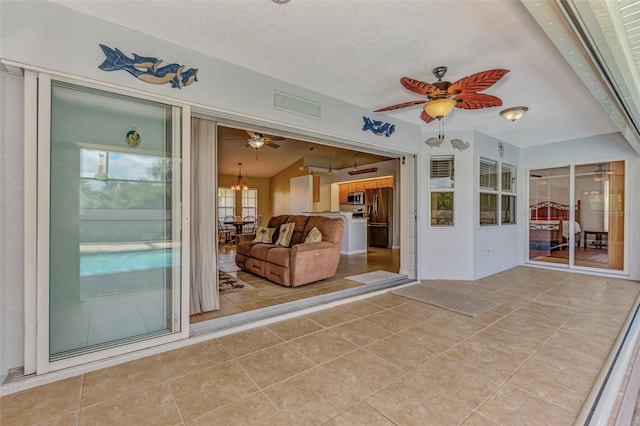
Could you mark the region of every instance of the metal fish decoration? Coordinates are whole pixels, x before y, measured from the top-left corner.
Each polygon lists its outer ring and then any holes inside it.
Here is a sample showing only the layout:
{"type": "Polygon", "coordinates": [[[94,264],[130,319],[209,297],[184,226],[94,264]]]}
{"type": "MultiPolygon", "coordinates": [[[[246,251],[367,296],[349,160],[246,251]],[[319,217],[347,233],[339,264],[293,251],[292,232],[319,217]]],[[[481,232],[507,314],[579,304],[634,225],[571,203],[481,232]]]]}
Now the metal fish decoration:
{"type": "Polygon", "coordinates": [[[430,137],[424,142],[428,145],[433,148],[440,147],[441,144],[443,143],[444,139],[442,139],[434,137],[430,137]]]}
{"type": "Polygon", "coordinates": [[[157,84],[163,84],[170,83],[172,87],[180,89],[191,84],[197,80],[197,75],[198,69],[190,68],[186,70],[184,65],[180,65],[176,63],[166,65],[161,67],[162,60],[154,57],[144,57],[133,53],[133,58],[130,58],[117,48],[113,49],[102,44],[99,44],[106,58],[99,68],[104,71],[125,70],[137,78],[148,83],[157,84]]]}
{"type": "Polygon", "coordinates": [[[369,130],[375,134],[379,136],[384,135],[388,137],[395,132],[395,125],[388,123],[384,123],[379,120],[372,120],[369,118],[363,116],[364,124],[362,128],[363,132],[369,130]]]}
{"type": "Polygon", "coordinates": [[[469,142],[465,142],[459,139],[452,139],[451,142],[452,147],[460,151],[466,150],[470,146],[469,142]]]}

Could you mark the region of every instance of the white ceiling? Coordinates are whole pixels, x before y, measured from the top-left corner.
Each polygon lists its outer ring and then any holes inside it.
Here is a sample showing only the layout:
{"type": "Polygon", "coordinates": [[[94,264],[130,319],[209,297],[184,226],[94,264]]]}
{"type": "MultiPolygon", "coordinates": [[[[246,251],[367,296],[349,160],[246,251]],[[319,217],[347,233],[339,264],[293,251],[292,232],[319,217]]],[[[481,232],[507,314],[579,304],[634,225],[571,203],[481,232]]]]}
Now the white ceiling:
{"type": "MultiPolygon", "coordinates": [[[[474,111],[457,109],[445,118],[445,130],[476,130],[521,147],[536,145],[614,132],[618,129],[519,0],[293,0],[280,4],[270,0],[147,1],[53,0],[65,6],[307,88],[370,110],[421,98],[402,87],[399,82],[402,75],[433,83],[432,69],[437,66],[448,66],[446,79],[452,82],[476,72],[497,68],[511,70],[502,80],[484,92],[501,98],[504,106],[474,111]],[[514,123],[505,120],[497,113],[503,108],[522,105],[530,108],[524,118],[514,123]]],[[[437,134],[437,122],[426,124],[419,119],[420,105],[389,113],[390,120],[395,118],[421,124],[425,138],[437,134]]]]}

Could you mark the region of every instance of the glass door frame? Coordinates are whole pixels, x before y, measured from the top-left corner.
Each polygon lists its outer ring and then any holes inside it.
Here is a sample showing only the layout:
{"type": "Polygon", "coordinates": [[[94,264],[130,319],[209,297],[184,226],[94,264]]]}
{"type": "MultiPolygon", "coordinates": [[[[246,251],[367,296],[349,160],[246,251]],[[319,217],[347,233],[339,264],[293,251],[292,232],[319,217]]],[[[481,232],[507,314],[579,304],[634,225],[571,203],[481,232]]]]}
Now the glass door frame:
{"type": "Polygon", "coordinates": [[[190,106],[171,99],[154,96],[141,92],[123,89],[118,86],[68,78],[62,75],[32,72],[25,71],[25,315],[25,374],[42,374],[144,349],[184,339],[189,337],[190,247],[190,146],[191,113],[190,106]],[[98,350],[59,360],[51,361],[49,351],[49,282],[50,182],[51,112],[52,80],[103,91],[142,100],[163,103],[171,106],[173,111],[172,117],[176,120],[176,115],[181,109],[180,129],[174,127],[172,136],[179,145],[173,148],[180,152],[180,184],[174,186],[174,191],[179,191],[181,198],[174,198],[173,230],[176,235],[180,235],[181,251],[181,267],[178,273],[174,267],[174,282],[181,285],[174,287],[172,333],[98,350]],[[33,274],[33,265],[26,260],[36,258],[36,270],[33,274]]]}
{"type": "Polygon", "coordinates": [[[618,158],[616,159],[598,160],[588,161],[577,163],[567,163],[559,165],[555,165],[534,167],[529,167],[525,169],[526,185],[526,198],[527,202],[525,216],[525,263],[540,266],[610,275],[629,275],[629,215],[625,213],[624,222],[624,265],[621,270],[575,265],[575,231],[576,189],[576,166],[589,165],[600,162],[607,162],[624,161],[624,185],[625,191],[623,200],[626,212],[628,199],[627,195],[629,184],[628,161],[624,158],[618,158]],[[538,261],[530,259],[530,215],[529,206],[531,193],[530,178],[530,174],[532,170],[536,170],[563,167],[569,167],[569,201],[570,215],[569,238],[569,258],[567,264],[560,264],[538,261]]]}

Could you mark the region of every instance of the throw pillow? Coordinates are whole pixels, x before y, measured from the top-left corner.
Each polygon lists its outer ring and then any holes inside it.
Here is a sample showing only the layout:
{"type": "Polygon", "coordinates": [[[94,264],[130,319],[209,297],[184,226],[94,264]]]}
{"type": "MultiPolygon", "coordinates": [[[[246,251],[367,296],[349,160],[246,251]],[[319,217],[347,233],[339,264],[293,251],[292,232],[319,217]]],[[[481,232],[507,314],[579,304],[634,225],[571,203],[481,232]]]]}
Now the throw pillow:
{"type": "Polygon", "coordinates": [[[316,228],[318,227],[313,227],[307,235],[305,239],[304,243],[321,242],[322,240],[322,233],[316,228]]]}
{"type": "Polygon", "coordinates": [[[273,228],[258,227],[256,231],[256,236],[254,240],[251,242],[260,243],[266,243],[271,244],[273,243],[272,238],[273,235],[276,230],[277,229],[273,228]]]}
{"type": "Polygon", "coordinates": [[[289,247],[292,235],[295,228],[295,222],[286,223],[281,225],[279,229],[279,235],[278,239],[275,244],[280,245],[284,247],[289,247]]]}

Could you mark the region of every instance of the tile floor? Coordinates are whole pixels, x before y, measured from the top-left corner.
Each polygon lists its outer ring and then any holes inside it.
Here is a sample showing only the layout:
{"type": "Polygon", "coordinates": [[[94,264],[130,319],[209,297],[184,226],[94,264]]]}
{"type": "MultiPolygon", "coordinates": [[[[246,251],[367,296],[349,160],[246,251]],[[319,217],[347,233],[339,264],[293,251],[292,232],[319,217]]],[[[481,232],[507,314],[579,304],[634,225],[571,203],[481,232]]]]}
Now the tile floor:
{"type": "Polygon", "coordinates": [[[27,424],[68,425],[112,424],[117,425],[207,425],[211,424],[316,425],[572,425],[639,292],[640,283],[522,266],[476,281],[429,281],[429,285],[502,302],[497,308],[473,318],[387,293],[112,367],[2,397],[0,401],[0,425],[27,424]]]}
{"type": "Polygon", "coordinates": [[[383,270],[398,273],[400,264],[400,251],[385,248],[369,247],[366,253],[354,255],[342,255],[335,276],[321,281],[294,288],[282,286],[247,272],[240,270],[235,263],[235,246],[220,246],[218,256],[218,263],[219,269],[249,284],[252,288],[227,291],[220,295],[220,309],[190,316],[190,323],[195,323],[221,317],[320,295],[355,287],[360,287],[361,283],[343,278],[345,277],[377,270],[383,270]]]}

